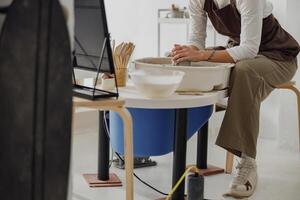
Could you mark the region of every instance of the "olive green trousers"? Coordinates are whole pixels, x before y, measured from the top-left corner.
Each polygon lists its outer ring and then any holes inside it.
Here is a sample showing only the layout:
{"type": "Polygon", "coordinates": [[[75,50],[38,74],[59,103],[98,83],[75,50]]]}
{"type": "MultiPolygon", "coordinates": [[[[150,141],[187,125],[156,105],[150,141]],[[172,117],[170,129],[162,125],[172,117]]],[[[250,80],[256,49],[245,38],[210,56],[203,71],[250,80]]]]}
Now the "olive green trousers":
{"type": "Polygon", "coordinates": [[[236,155],[240,157],[242,152],[249,156],[255,159],[256,155],[256,149],[259,130],[259,116],[261,103],[272,91],[276,86],[290,81],[293,77],[297,69],[297,60],[287,61],[279,61],[270,59],[264,56],[257,56],[256,58],[237,62],[236,65],[231,74],[229,89],[229,93],[228,106],[225,115],[216,143],[217,145],[226,149],[236,155]]]}

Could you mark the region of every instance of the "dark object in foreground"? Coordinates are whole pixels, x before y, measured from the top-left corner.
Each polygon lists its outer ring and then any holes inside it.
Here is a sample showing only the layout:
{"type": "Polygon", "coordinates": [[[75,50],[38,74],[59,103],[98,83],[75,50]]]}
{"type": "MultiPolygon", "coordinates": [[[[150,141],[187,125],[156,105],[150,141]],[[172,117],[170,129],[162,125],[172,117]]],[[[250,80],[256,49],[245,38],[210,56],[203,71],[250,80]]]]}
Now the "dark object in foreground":
{"type": "Polygon", "coordinates": [[[1,33],[0,46],[0,89],[1,93],[0,104],[1,121],[0,126],[0,186],[1,200],[66,200],[68,189],[68,180],[70,156],[70,148],[72,109],[72,73],[70,44],[65,19],[60,5],[57,0],[16,0],[5,10],[6,16],[1,33]]]}
{"type": "Polygon", "coordinates": [[[0,13],[7,13],[10,7],[11,6],[0,6],[0,13]]]}

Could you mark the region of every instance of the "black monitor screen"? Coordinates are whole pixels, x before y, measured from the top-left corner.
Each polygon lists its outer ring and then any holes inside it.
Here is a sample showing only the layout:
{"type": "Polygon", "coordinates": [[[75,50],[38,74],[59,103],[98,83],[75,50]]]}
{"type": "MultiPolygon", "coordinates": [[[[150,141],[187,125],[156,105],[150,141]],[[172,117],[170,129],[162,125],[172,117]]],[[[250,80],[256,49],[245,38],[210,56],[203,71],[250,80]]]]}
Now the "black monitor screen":
{"type": "MultiPolygon", "coordinates": [[[[75,53],[77,61],[77,66],[74,67],[95,71],[96,72],[99,64],[99,60],[105,38],[106,37],[109,37],[108,31],[105,11],[104,4],[104,0],[75,0],[75,53]]],[[[104,55],[100,70],[102,72],[108,72],[112,73],[113,67],[110,43],[108,38],[108,44],[106,49],[104,55]]]]}

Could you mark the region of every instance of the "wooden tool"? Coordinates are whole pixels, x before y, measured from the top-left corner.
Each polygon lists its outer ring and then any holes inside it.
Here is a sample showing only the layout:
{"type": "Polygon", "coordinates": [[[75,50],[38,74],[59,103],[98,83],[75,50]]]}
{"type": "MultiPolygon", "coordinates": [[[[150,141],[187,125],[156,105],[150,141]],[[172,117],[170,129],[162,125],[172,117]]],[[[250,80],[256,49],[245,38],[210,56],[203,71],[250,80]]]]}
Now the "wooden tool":
{"type": "Polygon", "coordinates": [[[131,42],[127,43],[122,42],[122,43],[115,47],[115,41],[113,41],[113,54],[114,62],[116,70],[124,68],[127,68],[127,66],[129,62],[131,56],[135,48],[135,45],[132,43],[131,42]]]}
{"type": "Polygon", "coordinates": [[[117,83],[119,87],[126,86],[127,72],[127,67],[131,56],[135,48],[135,45],[132,43],[131,42],[127,43],[123,42],[117,46],[115,48],[115,41],[113,41],[113,57],[116,73],[116,75],[117,83]]]}

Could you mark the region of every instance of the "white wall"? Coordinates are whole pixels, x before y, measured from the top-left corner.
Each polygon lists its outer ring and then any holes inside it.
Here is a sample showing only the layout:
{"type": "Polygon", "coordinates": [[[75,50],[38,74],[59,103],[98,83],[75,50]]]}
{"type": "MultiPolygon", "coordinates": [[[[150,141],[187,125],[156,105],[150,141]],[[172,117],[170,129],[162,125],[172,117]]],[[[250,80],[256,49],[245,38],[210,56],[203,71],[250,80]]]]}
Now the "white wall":
{"type": "Polygon", "coordinates": [[[287,0],[268,0],[273,3],[274,8],[273,13],[282,25],[285,26],[286,24],[286,18],[287,4],[287,0]]]}
{"type": "MultiPolygon", "coordinates": [[[[117,0],[106,0],[107,13],[108,17],[109,28],[113,38],[114,38],[118,41],[133,41],[137,46],[133,58],[137,58],[153,56],[157,56],[157,46],[158,32],[157,21],[158,9],[166,8],[170,8],[173,3],[182,7],[187,7],[187,0],[132,0],[121,1],[117,0]]],[[[161,26],[162,55],[166,51],[171,49],[173,43],[186,43],[186,29],[185,25],[173,25],[165,24],[161,26]]],[[[210,47],[213,41],[212,34],[208,34],[207,42],[210,47]]],[[[224,44],[224,37],[218,37],[220,44],[224,44]]]]}
{"type": "MultiPolygon", "coordinates": [[[[169,8],[173,3],[182,5],[186,5],[186,1],[182,0],[135,0],[105,0],[106,4],[109,27],[112,37],[119,41],[132,41],[137,45],[134,57],[137,58],[157,55],[157,10],[160,8],[169,8]]],[[[174,31],[168,36],[176,38],[178,33],[174,31]]]]}

